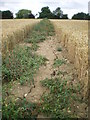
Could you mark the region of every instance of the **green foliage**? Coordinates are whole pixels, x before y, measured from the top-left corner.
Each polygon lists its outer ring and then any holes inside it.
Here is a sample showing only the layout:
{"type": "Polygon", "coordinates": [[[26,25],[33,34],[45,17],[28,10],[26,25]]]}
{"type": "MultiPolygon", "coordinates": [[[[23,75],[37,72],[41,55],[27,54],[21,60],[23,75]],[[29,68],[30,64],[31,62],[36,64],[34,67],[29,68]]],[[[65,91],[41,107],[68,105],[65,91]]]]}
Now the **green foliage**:
{"type": "Polygon", "coordinates": [[[3,80],[9,81],[13,80],[17,80],[20,79],[20,83],[22,84],[26,81],[32,81],[33,83],[33,76],[39,68],[40,65],[44,64],[45,61],[43,57],[39,56],[38,56],[35,54],[33,54],[30,47],[23,47],[17,46],[13,51],[9,52],[7,56],[3,62],[2,67],[3,80]]]}
{"type": "Polygon", "coordinates": [[[35,17],[31,12],[28,16],[28,18],[35,19],[35,17]]]}
{"type": "Polygon", "coordinates": [[[53,18],[53,15],[48,6],[47,7],[43,7],[41,10],[41,12],[39,12],[39,18],[49,18],[47,19],[53,18]]]}
{"type": "Polygon", "coordinates": [[[62,18],[63,12],[60,7],[57,7],[55,11],[53,11],[54,16],[57,20],[58,19],[62,18]]]}
{"type": "Polygon", "coordinates": [[[33,43],[31,47],[31,50],[38,51],[36,50],[40,47],[35,43],[33,43]]]}
{"type": "Polygon", "coordinates": [[[90,19],[90,15],[82,12],[80,13],[74,14],[72,18],[72,19],[85,20],[89,20],[90,19]]]}
{"type": "Polygon", "coordinates": [[[34,84],[34,74],[36,73],[40,66],[41,65],[46,64],[44,63],[48,60],[47,59],[41,56],[39,56],[33,53],[32,52],[30,47],[25,47],[18,46],[14,48],[13,51],[12,51],[8,53],[6,58],[3,62],[2,69],[3,77],[3,81],[11,81],[7,84],[4,84],[3,87],[3,106],[2,104],[3,119],[11,119],[16,120],[20,118],[29,118],[33,117],[33,120],[36,114],[34,116],[32,113],[36,107],[36,105],[32,103],[28,103],[28,102],[22,99],[22,101],[20,98],[20,101],[16,101],[16,98],[14,98],[10,97],[11,93],[12,86],[11,82],[13,82],[15,80],[19,80],[21,84],[22,85],[26,83],[27,81],[30,84],[34,84]]]}
{"type": "Polygon", "coordinates": [[[28,39],[25,41],[27,42],[35,44],[40,42],[44,42],[42,41],[46,40],[47,35],[48,36],[51,36],[55,34],[54,30],[54,26],[52,24],[48,19],[45,19],[41,21],[36,25],[34,26],[30,35],[29,37],[28,35],[28,39]]]}
{"type": "Polygon", "coordinates": [[[60,7],[57,7],[52,13],[48,6],[47,7],[43,7],[41,10],[41,12],[39,12],[39,18],[43,18],[54,19],[68,19],[68,18],[67,14],[64,14],[63,16],[63,12],[60,7]]]}
{"type": "Polygon", "coordinates": [[[57,67],[61,66],[61,65],[66,63],[66,61],[64,59],[60,60],[61,59],[56,59],[54,63],[54,66],[57,67]]]}
{"type": "Polygon", "coordinates": [[[19,10],[16,14],[16,18],[20,18],[18,19],[24,18],[28,18],[28,14],[31,14],[31,10],[23,9],[19,10]]]}
{"type": "Polygon", "coordinates": [[[33,119],[37,116],[35,115],[33,115],[32,112],[32,110],[33,112],[36,107],[37,106],[33,103],[27,102],[25,98],[22,100],[17,99],[19,100],[12,100],[16,98],[14,98],[12,99],[11,98],[7,104],[5,100],[3,100],[3,105],[2,110],[3,114],[2,115],[3,119],[12,120],[17,120],[23,118],[24,119],[29,118],[30,120],[32,116],[33,120],[35,120],[33,119]]]}
{"type": "Polygon", "coordinates": [[[63,14],[62,19],[68,19],[68,15],[67,14],[63,14]]]}
{"type": "Polygon", "coordinates": [[[0,19],[2,19],[2,11],[0,9],[0,19]]]}
{"type": "Polygon", "coordinates": [[[2,13],[2,19],[13,19],[13,13],[9,10],[4,11],[0,12],[2,13]]]}
{"type": "Polygon", "coordinates": [[[71,113],[71,105],[70,101],[73,100],[73,99],[75,96],[76,91],[74,90],[77,89],[72,86],[68,86],[67,84],[67,80],[60,81],[62,80],[59,78],[52,79],[48,79],[46,78],[45,80],[41,81],[41,82],[43,86],[48,88],[50,92],[48,93],[44,93],[44,94],[41,98],[42,102],[43,101],[41,106],[40,111],[41,112],[45,114],[50,117],[55,118],[60,118],[60,119],[64,118],[68,118],[72,116],[71,113]]]}

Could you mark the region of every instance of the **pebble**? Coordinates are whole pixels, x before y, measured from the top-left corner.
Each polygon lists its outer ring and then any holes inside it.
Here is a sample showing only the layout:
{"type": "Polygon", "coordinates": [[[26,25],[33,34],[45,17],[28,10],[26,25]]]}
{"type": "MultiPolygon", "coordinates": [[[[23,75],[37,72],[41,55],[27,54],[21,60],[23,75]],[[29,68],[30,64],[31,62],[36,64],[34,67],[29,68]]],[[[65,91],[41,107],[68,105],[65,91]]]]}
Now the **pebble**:
{"type": "Polygon", "coordinates": [[[27,95],[28,94],[23,95],[26,97],[27,95]]]}
{"type": "Polygon", "coordinates": [[[47,60],[47,64],[50,64],[49,60],[48,62],[47,60]]]}

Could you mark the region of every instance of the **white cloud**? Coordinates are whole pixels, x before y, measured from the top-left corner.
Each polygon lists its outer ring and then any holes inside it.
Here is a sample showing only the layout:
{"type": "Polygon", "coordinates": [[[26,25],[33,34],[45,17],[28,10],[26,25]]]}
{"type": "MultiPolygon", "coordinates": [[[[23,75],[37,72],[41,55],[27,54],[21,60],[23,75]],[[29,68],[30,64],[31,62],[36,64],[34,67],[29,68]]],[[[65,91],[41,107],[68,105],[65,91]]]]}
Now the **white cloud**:
{"type": "Polygon", "coordinates": [[[61,7],[61,10],[62,8],[64,14],[69,14],[67,15],[71,18],[72,15],[77,13],[80,12],[86,12],[87,14],[88,10],[88,0],[82,0],[84,1],[80,0],[54,0],[56,1],[52,0],[0,0],[0,10],[9,10],[7,9],[11,10],[14,14],[17,12],[19,11],[17,10],[24,9],[29,9],[31,10],[33,14],[35,14],[39,12],[40,12],[41,8],[47,6],[49,6],[51,10],[52,11],[56,9],[57,7],[61,7]]]}
{"type": "Polygon", "coordinates": [[[78,0],[80,1],[76,0],[65,0],[66,2],[63,1],[62,4],[62,11],[63,9],[64,13],[67,13],[70,19],[74,14],[75,14],[79,12],[83,12],[88,13],[88,0],[82,0],[84,1],[78,0]]]}

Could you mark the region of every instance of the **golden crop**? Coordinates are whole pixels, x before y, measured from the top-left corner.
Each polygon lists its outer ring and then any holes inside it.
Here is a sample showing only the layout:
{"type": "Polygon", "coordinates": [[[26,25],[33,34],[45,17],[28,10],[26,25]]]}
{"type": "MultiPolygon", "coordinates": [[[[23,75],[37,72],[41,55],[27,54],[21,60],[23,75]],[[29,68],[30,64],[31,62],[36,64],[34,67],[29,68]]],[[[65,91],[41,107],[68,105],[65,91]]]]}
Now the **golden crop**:
{"type": "Polygon", "coordinates": [[[59,42],[67,49],[68,53],[67,57],[68,57],[69,60],[73,63],[78,75],[78,79],[82,82],[81,83],[85,85],[85,86],[86,87],[82,88],[86,90],[88,83],[88,21],[78,20],[51,20],[53,23],[55,27],[56,32],[59,42]]]}
{"type": "Polygon", "coordinates": [[[7,51],[12,49],[14,46],[15,45],[18,43],[23,41],[24,39],[28,34],[32,28],[34,24],[35,24],[41,20],[31,19],[15,19],[11,20],[7,19],[9,20],[0,20],[0,23],[2,23],[2,54],[5,55],[7,51]]]}

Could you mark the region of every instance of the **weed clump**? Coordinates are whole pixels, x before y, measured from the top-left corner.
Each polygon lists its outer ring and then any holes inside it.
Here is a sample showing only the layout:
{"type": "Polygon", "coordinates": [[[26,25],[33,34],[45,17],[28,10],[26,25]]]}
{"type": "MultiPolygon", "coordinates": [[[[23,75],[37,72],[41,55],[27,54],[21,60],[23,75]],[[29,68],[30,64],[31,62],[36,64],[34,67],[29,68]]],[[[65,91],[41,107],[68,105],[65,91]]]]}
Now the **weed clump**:
{"type": "Polygon", "coordinates": [[[23,100],[19,103],[14,100],[17,98],[11,99],[10,96],[11,94],[10,89],[12,89],[11,81],[12,82],[17,80],[19,81],[21,85],[28,83],[29,85],[33,84],[34,86],[34,76],[41,65],[45,64],[45,63],[47,59],[41,56],[39,56],[34,53],[32,53],[32,51],[30,47],[24,47],[18,46],[14,48],[13,51],[9,52],[6,58],[7,59],[4,59],[2,67],[2,72],[3,82],[7,83],[6,82],[7,80],[8,84],[3,84],[3,100],[2,109],[3,115],[2,115],[4,119],[12,119],[17,120],[19,116],[19,118],[25,118],[29,117],[29,118],[33,117],[32,112],[36,107],[37,106],[32,103],[30,103],[26,101],[23,101],[23,100]]]}
{"type": "Polygon", "coordinates": [[[3,75],[2,73],[3,79],[5,81],[12,81],[20,79],[20,83],[22,84],[26,82],[27,81],[31,82],[32,81],[33,81],[34,74],[35,74],[38,69],[39,69],[40,65],[44,64],[45,61],[44,58],[33,53],[32,52],[31,48],[29,47],[22,47],[18,46],[14,49],[12,50],[14,51],[9,52],[6,58],[7,59],[4,59],[2,67],[2,71],[3,75]]]}
{"type": "Polygon", "coordinates": [[[72,105],[70,101],[73,101],[76,96],[77,88],[73,87],[72,85],[68,86],[67,81],[68,80],[63,80],[62,82],[61,78],[57,78],[51,79],[46,78],[45,80],[41,81],[42,86],[46,87],[50,90],[49,91],[48,93],[44,93],[42,97],[41,98],[42,103],[40,107],[40,112],[44,114],[49,117],[54,118],[58,118],[62,119],[65,118],[65,120],[68,120],[70,118],[75,117],[73,113],[72,115],[71,108],[72,105]]]}
{"type": "MultiPolygon", "coordinates": [[[[2,107],[3,113],[2,115],[3,119],[8,119],[6,120],[13,119],[11,120],[25,119],[32,119],[33,116],[33,119],[36,118],[36,114],[32,114],[32,110],[33,112],[36,108],[36,104],[29,102],[27,102],[25,98],[22,100],[17,99],[19,100],[17,101],[18,100],[14,101],[10,99],[10,101],[7,105],[4,101],[3,105],[3,109],[2,107]]],[[[15,99],[14,97],[13,99],[15,99]]]]}
{"type": "Polygon", "coordinates": [[[63,59],[59,60],[61,59],[57,59],[55,60],[53,65],[55,66],[53,67],[58,67],[62,65],[62,64],[66,64],[66,61],[63,59]]]}
{"type": "Polygon", "coordinates": [[[35,43],[44,42],[42,41],[46,40],[47,36],[53,36],[55,33],[53,24],[47,19],[43,19],[45,20],[40,21],[38,24],[34,26],[30,35],[29,37],[28,35],[28,40],[27,38],[26,42],[31,43],[35,43]]]}

